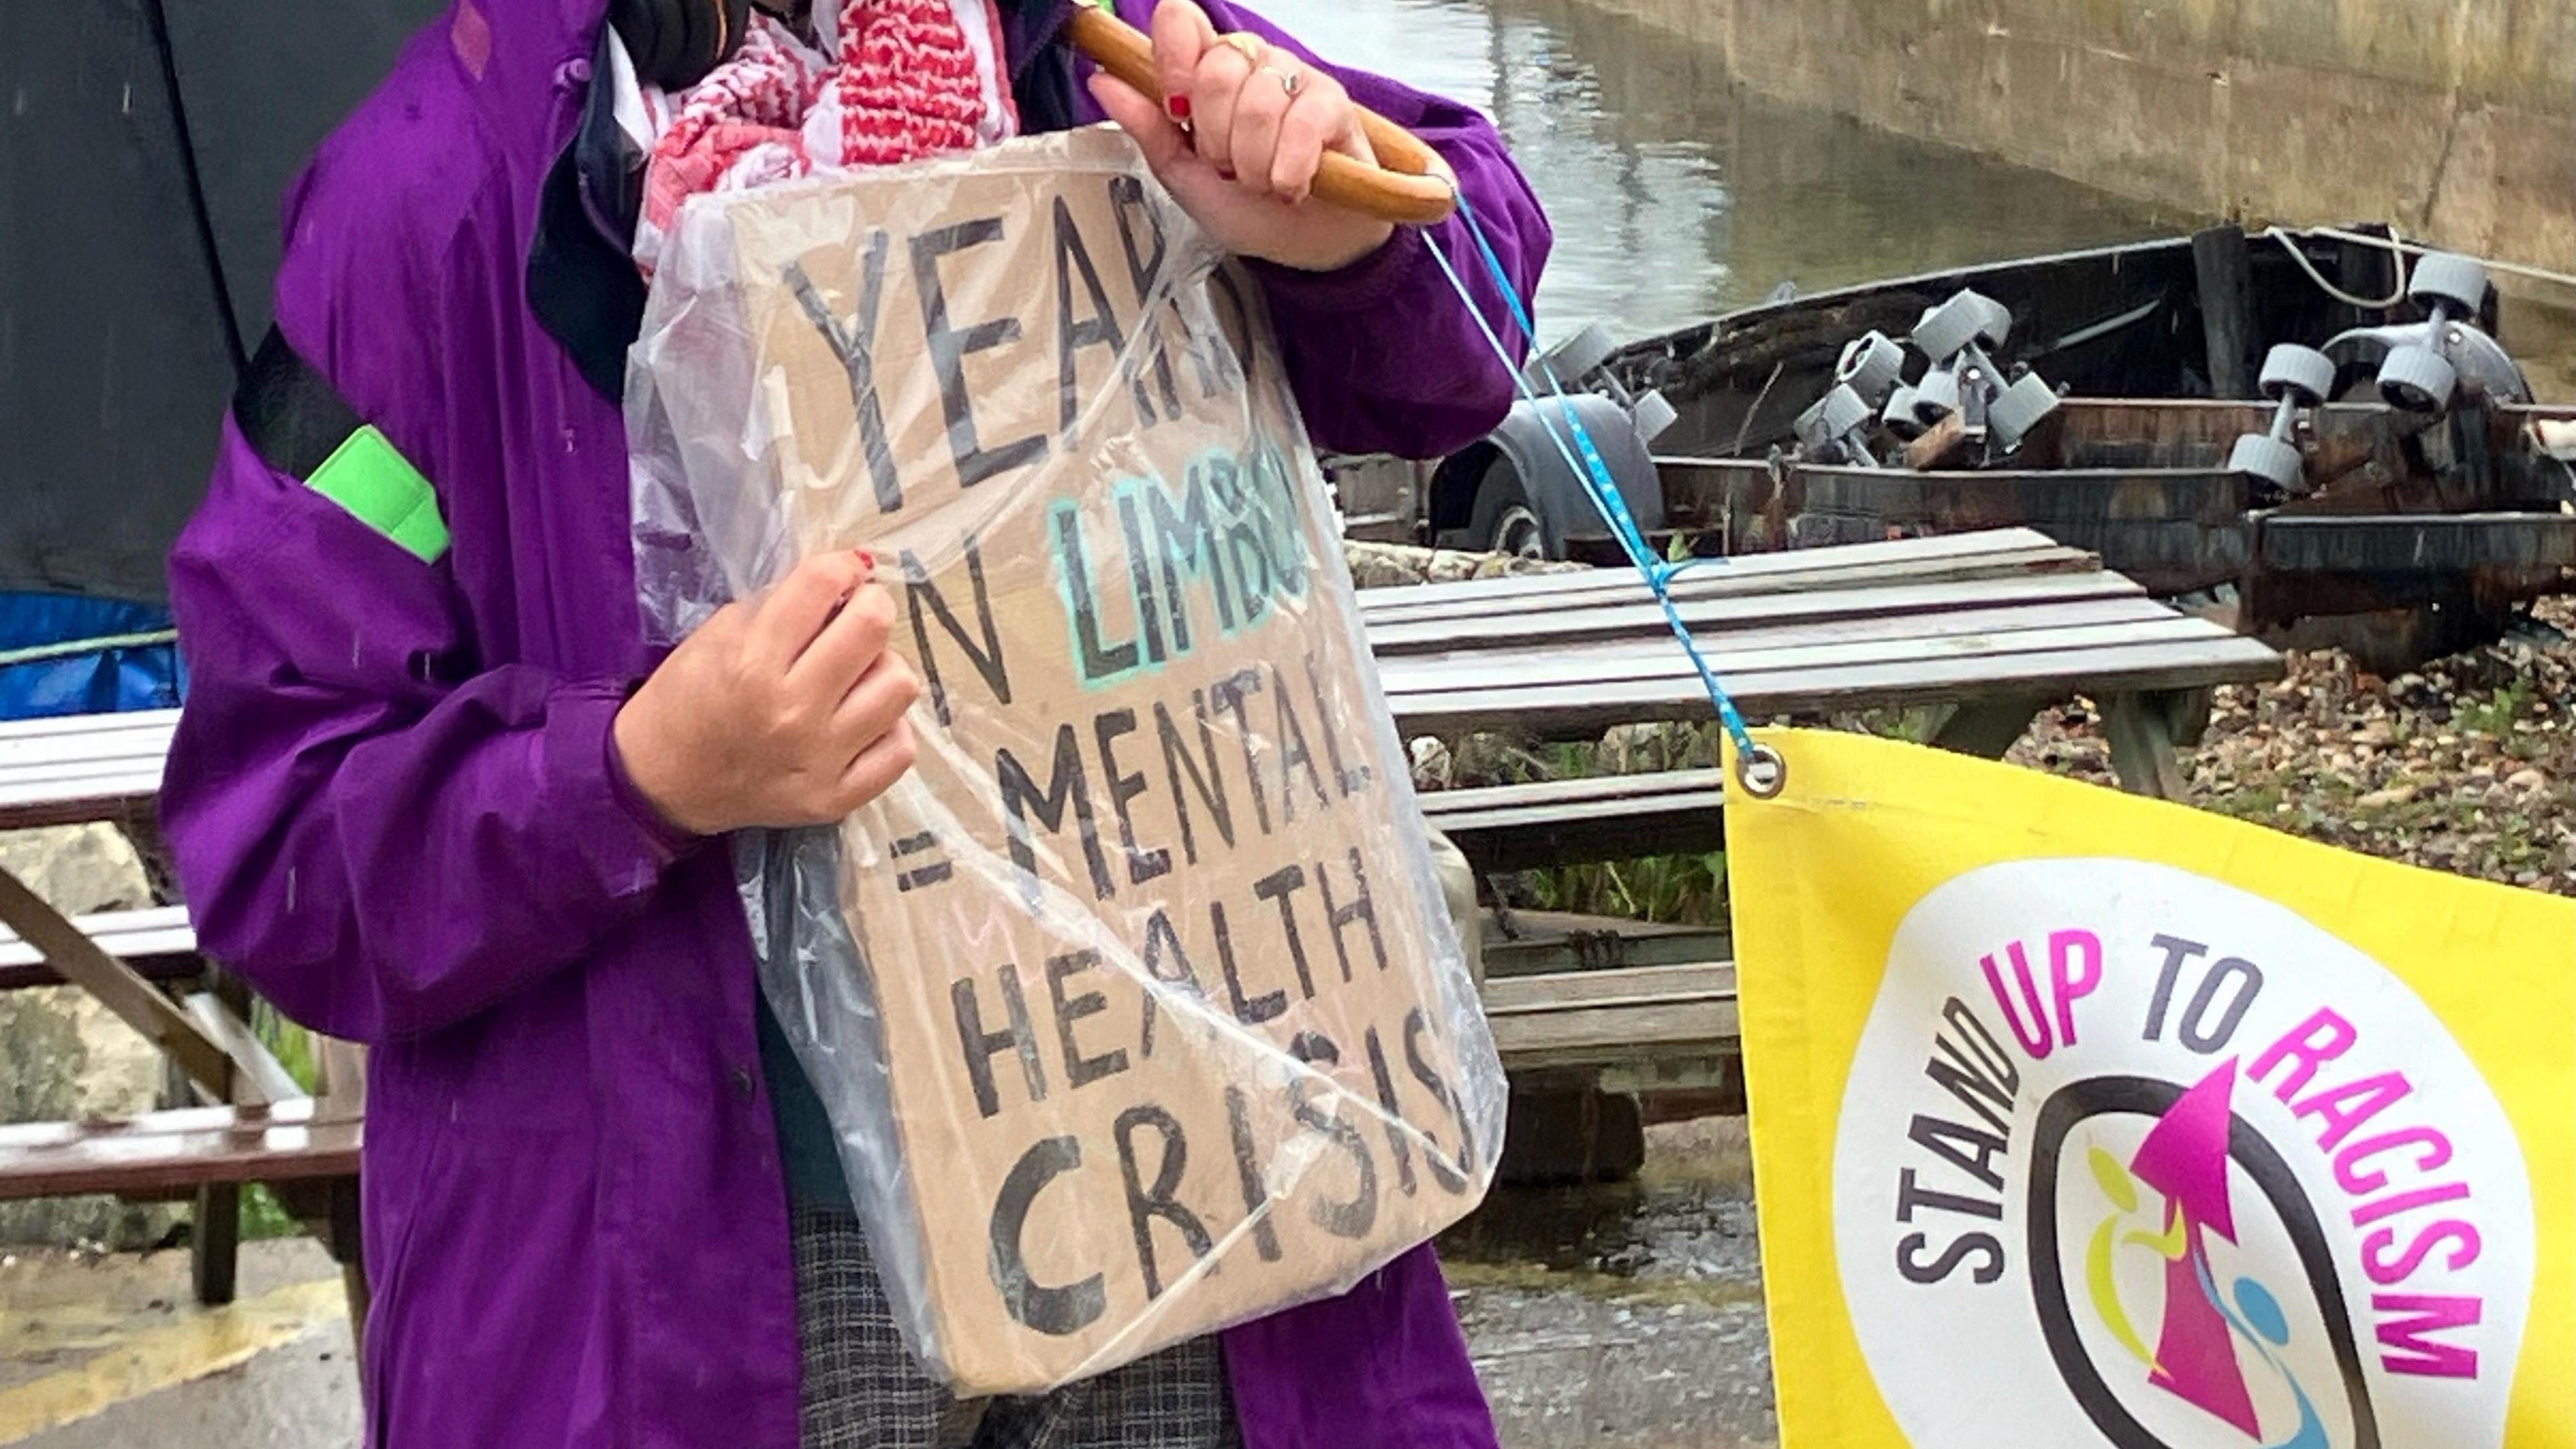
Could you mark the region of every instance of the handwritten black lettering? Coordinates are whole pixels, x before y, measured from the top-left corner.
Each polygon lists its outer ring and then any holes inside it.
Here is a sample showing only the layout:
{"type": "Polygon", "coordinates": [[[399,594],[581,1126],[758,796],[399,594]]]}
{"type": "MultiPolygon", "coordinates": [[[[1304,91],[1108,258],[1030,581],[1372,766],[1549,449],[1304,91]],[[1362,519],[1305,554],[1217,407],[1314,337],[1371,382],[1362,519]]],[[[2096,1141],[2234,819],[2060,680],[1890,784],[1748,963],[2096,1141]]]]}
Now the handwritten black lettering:
{"type": "MultiPolygon", "coordinates": [[[[1142,955],[1146,972],[1154,981],[1185,990],[1193,996],[1204,999],[1204,990],[1165,909],[1157,907],[1148,918],[1142,955]]],[[[1142,994],[1142,1018],[1140,1033],[1140,1055],[1150,1059],[1154,1051],[1157,993],[1150,989],[1142,994]]]]}
{"type": "MultiPolygon", "coordinates": [[[[1271,668],[1272,692],[1278,738],[1284,742],[1281,759],[1280,780],[1283,821],[1293,821],[1298,817],[1294,772],[1302,767],[1305,778],[1319,807],[1329,810],[1331,802],[1314,762],[1305,731],[1299,720],[1286,681],[1277,666],[1271,668]]],[[[1329,729],[1331,721],[1320,721],[1329,729]]]]}
{"type": "Polygon", "coordinates": [[[1453,1167],[1438,1149],[1437,1139],[1425,1129],[1426,1162],[1437,1183],[1453,1194],[1466,1192],[1470,1176],[1478,1170],[1478,1148],[1466,1115],[1466,1104],[1427,1061],[1423,1048],[1430,1027],[1424,1010],[1416,1006],[1405,1016],[1405,1049],[1409,1071],[1451,1118],[1460,1139],[1453,1167]]]}
{"type": "Polygon", "coordinates": [[[880,403],[873,385],[872,352],[883,288],[888,237],[882,229],[872,230],[861,263],[861,284],[856,315],[847,327],[839,323],[801,265],[792,262],[783,274],[800,305],[842,365],[847,375],[855,417],[877,504],[884,513],[898,510],[903,503],[899,475],[891,453],[880,403]]]}
{"type": "Polygon", "coordinates": [[[1014,1165],[1001,1186],[990,1221],[988,1269],[1007,1311],[1016,1322],[1050,1336],[1072,1335],[1098,1319],[1106,1308],[1105,1276],[1097,1272],[1066,1286],[1039,1285],[1031,1275],[1023,1249],[1026,1221],[1038,1193],[1059,1176],[1080,1168],[1080,1143],[1073,1136],[1056,1136],[1033,1143],[1014,1165]]]}
{"type": "Polygon", "coordinates": [[[1155,1253],[1151,1224],[1158,1219],[1180,1232],[1194,1259],[1205,1257],[1213,1248],[1213,1240],[1201,1220],[1173,1196],[1186,1165],[1186,1140],[1180,1125],[1164,1108],[1141,1103],[1120,1113],[1113,1125],[1137,1256],[1149,1299],[1158,1297],[1165,1287],[1155,1253]],[[1141,1183],[1135,1138],[1139,1127],[1151,1127],[1162,1140],[1162,1149],[1151,1187],[1141,1183]]]}
{"type": "Polygon", "coordinates": [[[1005,1031],[985,1031],[980,1003],[972,978],[960,977],[951,986],[952,1006],[963,1056],[981,1117],[988,1119],[1000,1113],[1000,1102],[991,1062],[1006,1047],[1017,1053],[1031,1102],[1043,1102],[1048,1092],[1036,1038],[1014,965],[1004,964],[999,969],[999,988],[1009,1025],[1005,1031]]]}
{"type": "Polygon", "coordinates": [[[1272,832],[1270,814],[1261,783],[1255,744],[1257,736],[1250,726],[1246,713],[1247,697],[1260,692],[1261,684],[1257,672],[1248,666],[1217,682],[1209,693],[1215,706],[1232,714],[1244,757],[1246,779],[1254,803],[1256,820],[1264,836],[1272,832]]]}
{"type": "Polygon", "coordinates": [[[1417,1194],[1418,1184],[1406,1135],[1409,1129],[1397,1097],[1387,1058],[1376,1028],[1372,1026],[1364,1030],[1364,1045],[1384,1118],[1387,1141],[1396,1166],[1399,1189],[1409,1197],[1417,1194]]]}
{"type": "Polygon", "coordinates": [[[1100,713],[1094,720],[1095,739],[1128,867],[1130,884],[1143,885],[1169,872],[1171,865],[1170,853],[1166,848],[1140,849],[1129,804],[1149,787],[1143,773],[1123,773],[1113,751],[1117,738],[1136,731],[1136,717],[1133,709],[1121,708],[1100,713]]]}
{"type": "Polygon", "coordinates": [[[1301,866],[1291,863],[1276,870],[1254,883],[1254,893],[1258,898],[1273,901],[1279,910],[1282,928],[1303,998],[1311,1001],[1316,993],[1296,919],[1293,898],[1295,892],[1306,885],[1306,876],[1301,866]]]}
{"type": "Polygon", "coordinates": [[[1364,925],[1377,967],[1382,972],[1389,968],[1390,963],[1376,917],[1360,850],[1355,847],[1348,852],[1348,862],[1353,880],[1352,898],[1347,905],[1337,905],[1331,884],[1329,871],[1319,862],[1315,878],[1327,916],[1343,979],[1347,983],[1353,980],[1353,971],[1345,937],[1347,929],[1354,921],[1364,925]]]}
{"type": "Polygon", "coordinates": [[[1068,997],[1065,985],[1068,978],[1096,967],[1101,959],[1099,950],[1087,948],[1050,957],[1046,963],[1045,974],[1060,1048],[1065,1059],[1068,1082],[1073,1090],[1126,1071],[1130,1061],[1124,1048],[1117,1048],[1097,1056],[1084,1056],[1076,1040],[1076,1025],[1083,1019],[1107,1010],[1107,998],[1095,990],[1068,997]]]}
{"type": "Polygon", "coordinates": [[[1166,705],[1158,699],[1153,706],[1159,742],[1170,783],[1170,792],[1187,860],[1196,865],[1200,857],[1187,798],[1181,789],[1183,774],[1213,822],[1222,843],[1230,851],[1235,843],[1223,773],[1215,758],[1216,745],[1210,724],[1206,691],[1193,689],[1192,698],[1201,751],[1195,756],[1184,742],[1166,705]]]}
{"type": "Polygon", "coordinates": [[[1273,1019],[1285,1012],[1287,1003],[1284,989],[1273,990],[1257,998],[1247,999],[1244,994],[1230,933],[1222,902],[1210,901],[1209,909],[1222,974],[1227,986],[1230,1006],[1237,1019],[1249,1026],[1273,1019]]]}
{"type": "Polygon", "coordinates": [[[1068,802],[1072,809],[1097,899],[1110,900],[1115,888],[1098,834],[1081,752],[1073,725],[1068,722],[1058,725],[1049,783],[1042,792],[1008,746],[997,747],[995,773],[1000,789],[1010,856],[1021,878],[1024,903],[1034,911],[1042,900],[1035,852],[1027,819],[1033,810],[1050,832],[1062,833],[1068,802]]]}
{"type": "Polygon", "coordinates": [[[996,703],[1007,706],[1013,700],[999,632],[984,574],[978,536],[970,532],[963,537],[962,548],[981,645],[971,638],[922,560],[909,548],[898,553],[898,566],[905,584],[906,609],[937,722],[952,727],[954,722],[938,651],[933,650],[927,622],[932,618],[974,667],[996,703]]]}
{"type": "MultiPolygon", "coordinates": [[[[1310,1216],[1317,1226],[1335,1236],[1353,1241],[1365,1237],[1374,1224],[1378,1206],[1378,1187],[1376,1165],[1358,1128],[1337,1114],[1323,1114],[1309,1096],[1314,1080],[1313,1074],[1300,1073],[1290,1087],[1291,1114],[1303,1125],[1326,1136],[1352,1160],[1357,1182],[1350,1201],[1337,1203],[1318,1197],[1309,1203],[1310,1216]]],[[[1339,1054],[1336,1045],[1321,1033],[1301,1032],[1291,1042],[1290,1054],[1302,1063],[1338,1064],[1339,1054]]]]}
{"type": "MultiPolygon", "coordinates": [[[[1086,347],[1107,347],[1114,367],[1127,344],[1066,198],[1057,196],[1052,207],[1059,374],[1059,429],[1069,435],[1079,414],[1081,393],[1077,354],[1086,347]],[[1077,317],[1072,283],[1078,274],[1090,309],[1088,316],[1077,317]]],[[[1149,428],[1158,422],[1141,379],[1133,387],[1141,420],[1149,428]]]]}
{"type": "Polygon", "coordinates": [[[1084,680],[1095,684],[1110,681],[1139,667],[1139,644],[1133,639],[1113,645],[1103,645],[1094,578],[1077,506],[1069,501],[1055,505],[1051,517],[1066,601],[1072,614],[1078,667],[1084,680]]]}
{"type": "Polygon", "coordinates": [[[959,330],[950,323],[939,263],[949,253],[1001,240],[1005,233],[1000,217],[975,218],[912,237],[909,254],[924,322],[926,346],[939,382],[947,436],[962,486],[969,487],[1044,458],[1049,450],[1045,435],[1034,433],[988,450],[980,445],[964,369],[966,356],[1018,340],[1022,331],[1016,317],[991,318],[959,330]]]}

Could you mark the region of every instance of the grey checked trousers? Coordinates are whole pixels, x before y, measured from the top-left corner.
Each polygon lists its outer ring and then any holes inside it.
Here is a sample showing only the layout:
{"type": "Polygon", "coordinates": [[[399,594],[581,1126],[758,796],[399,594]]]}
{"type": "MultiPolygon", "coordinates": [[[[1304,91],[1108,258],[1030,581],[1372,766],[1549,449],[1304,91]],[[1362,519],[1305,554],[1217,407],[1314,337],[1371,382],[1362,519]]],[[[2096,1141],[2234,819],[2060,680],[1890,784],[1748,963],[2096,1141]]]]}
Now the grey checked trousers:
{"type": "Polygon", "coordinates": [[[798,1206],[792,1219],[803,1386],[800,1405],[800,1449],[1172,1449],[1240,1449],[1241,1441],[1220,1349],[1212,1338],[1190,1342],[1040,1397],[994,1399],[980,1406],[961,1405],[923,1371],[904,1346],[862,1230],[850,1212],[798,1206]]]}

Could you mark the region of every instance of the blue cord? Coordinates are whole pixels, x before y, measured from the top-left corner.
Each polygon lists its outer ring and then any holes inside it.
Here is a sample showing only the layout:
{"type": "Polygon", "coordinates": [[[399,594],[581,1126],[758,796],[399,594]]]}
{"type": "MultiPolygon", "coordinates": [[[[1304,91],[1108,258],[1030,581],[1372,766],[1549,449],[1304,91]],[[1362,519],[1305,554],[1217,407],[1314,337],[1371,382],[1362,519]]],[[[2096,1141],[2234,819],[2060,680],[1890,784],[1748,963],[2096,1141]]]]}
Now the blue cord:
{"type": "MultiPolygon", "coordinates": [[[[1426,247],[1466,308],[1522,399],[1533,403],[1534,413],[1564,462],[1575,473],[1612,534],[1648,586],[1671,631],[1690,660],[1741,760],[1759,753],[1744,720],[1689,632],[1670,595],[1671,580],[1684,569],[1712,562],[1701,558],[1676,564],[1656,559],[1613,481],[1607,465],[1543,354],[1537,368],[1551,395],[1543,400],[1473,299],[1463,279],[1437,243],[1426,247]],[[1555,401],[1572,439],[1571,445],[1550,419],[1546,401],[1555,401]]],[[[1457,195],[1457,211],[1524,340],[1536,352],[1535,332],[1528,309],[1514,287],[1464,194],[1457,195]]]]}

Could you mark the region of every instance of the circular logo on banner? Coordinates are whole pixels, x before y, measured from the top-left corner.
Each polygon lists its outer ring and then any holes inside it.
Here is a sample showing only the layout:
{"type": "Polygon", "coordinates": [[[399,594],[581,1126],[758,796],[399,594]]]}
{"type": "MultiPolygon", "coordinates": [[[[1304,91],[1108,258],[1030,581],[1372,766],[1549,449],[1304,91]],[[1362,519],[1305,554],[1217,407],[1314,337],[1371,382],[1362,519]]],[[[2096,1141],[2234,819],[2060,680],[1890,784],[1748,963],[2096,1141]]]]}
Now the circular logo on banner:
{"type": "Polygon", "coordinates": [[[2510,1123],[2476,1067],[2416,994],[2380,963],[2289,910],[2224,884],[2160,865],[2092,859],[2006,862],[1955,878],[1924,898],[1900,925],[1846,1085],[1834,1145],[1833,1230],[1843,1292],[1867,1364],[1894,1417],[1917,1449],[2105,1444],[2124,1449],[2484,1449],[2501,1443],[2534,1267],[2528,1178],[2510,1123]]]}

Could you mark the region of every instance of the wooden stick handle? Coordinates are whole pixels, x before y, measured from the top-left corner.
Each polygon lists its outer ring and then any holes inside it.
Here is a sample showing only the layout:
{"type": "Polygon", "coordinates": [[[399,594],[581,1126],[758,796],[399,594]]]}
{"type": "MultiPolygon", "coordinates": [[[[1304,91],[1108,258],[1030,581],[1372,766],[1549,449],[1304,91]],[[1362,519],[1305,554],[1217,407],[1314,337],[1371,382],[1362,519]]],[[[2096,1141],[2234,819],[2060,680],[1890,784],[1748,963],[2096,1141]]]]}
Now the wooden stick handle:
{"type": "MultiPolygon", "coordinates": [[[[1430,148],[1408,131],[1365,107],[1356,107],[1360,123],[1378,160],[1375,167],[1338,152],[1324,154],[1312,190],[1317,199],[1396,224],[1428,225],[1446,220],[1454,211],[1455,195],[1430,148]]],[[[1067,42],[1101,68],[1160,104],[1163,98],[1149,37],[1102,8],[1087,3],[1076,8],[1063,31],[1067,42]]]]}

